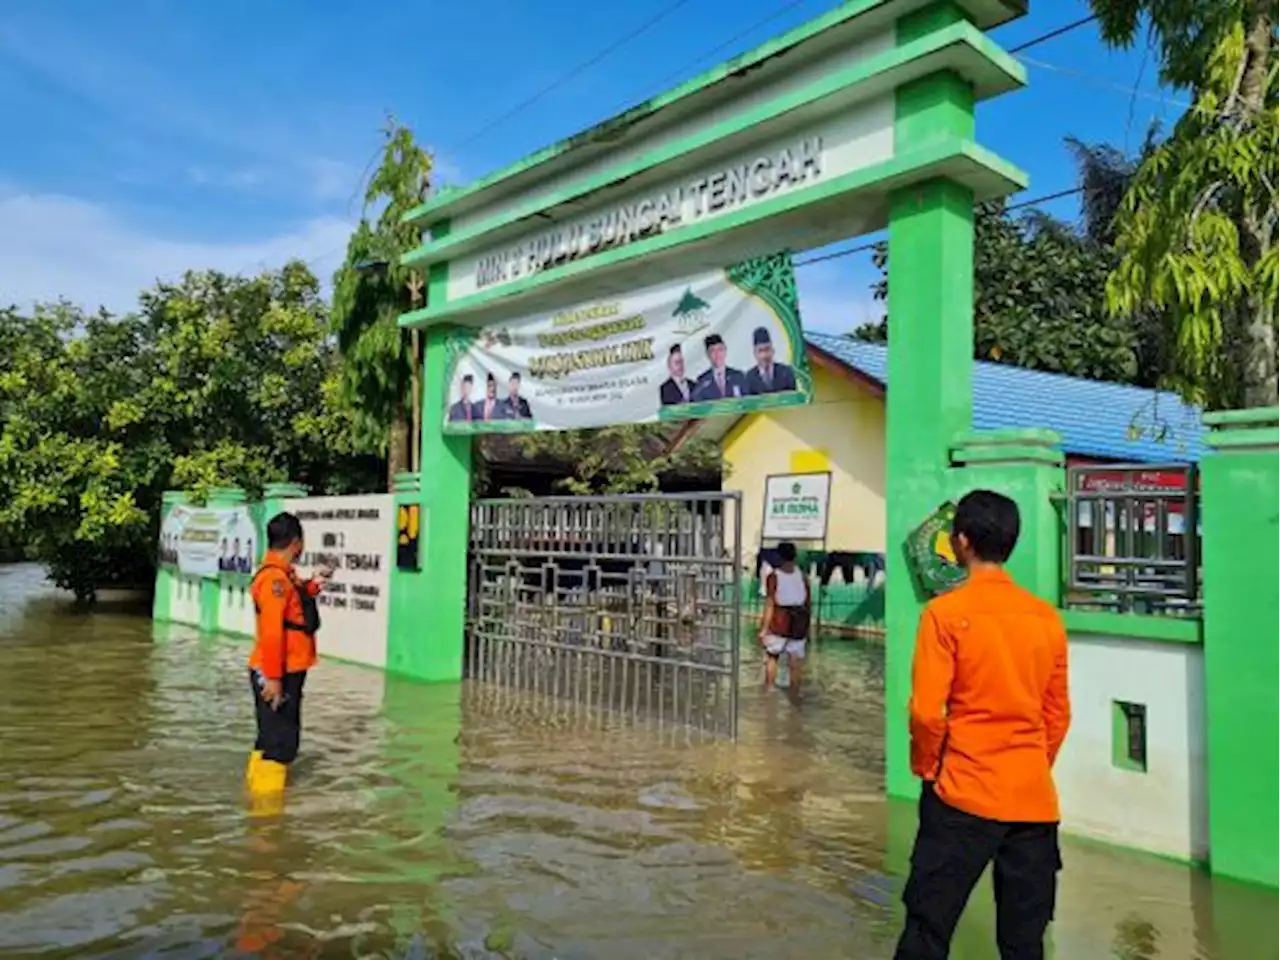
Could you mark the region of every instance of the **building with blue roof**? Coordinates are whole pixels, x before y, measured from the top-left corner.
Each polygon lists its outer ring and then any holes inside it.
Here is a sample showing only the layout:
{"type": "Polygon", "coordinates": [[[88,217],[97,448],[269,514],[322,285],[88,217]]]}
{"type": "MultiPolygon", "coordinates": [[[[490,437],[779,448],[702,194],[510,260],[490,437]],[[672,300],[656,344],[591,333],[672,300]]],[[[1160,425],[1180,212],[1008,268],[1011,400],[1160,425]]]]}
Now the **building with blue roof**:
{"type": "MultiPolygon", "coordinates": [[[[1188,406],[1175,394],[1121,384],[1101,382],[996,363],[975,361],[973,389],[973,428],[980,430],[1040,427],[1052,429],[1062,437],[1063,451],[1071,457],[1133,463],[1198,462],[1204,451],[1204,431],[1199,410],[1188,406]]],[[[888,347],[826,334],[805,333],[809,346],[885,387],[888,379],[888,347]]]]}
{"type": "MultiPolygon", "coordinates": [[[[749,561],[759,544],[766,476],[776,474],[830,471],[832,475],[828,551],[883,554],[885,546],[885,395],[888,385],[888,347],[826,334],[805,333],[814,380],[813,403],[702,422],[695,428],[700,435],[721,440],[725,461],[724,489],[743,493],[743,555],[749,561]]],[[[1201,413],[1169,393],[1042,372],[997,363],[975,362],[973,378],[973,427],[978,430],[1041,427],[1059,433],[1068,464],[1148,464],[1154,467],[1199,461],[1205,450],[1201,413]]]]}

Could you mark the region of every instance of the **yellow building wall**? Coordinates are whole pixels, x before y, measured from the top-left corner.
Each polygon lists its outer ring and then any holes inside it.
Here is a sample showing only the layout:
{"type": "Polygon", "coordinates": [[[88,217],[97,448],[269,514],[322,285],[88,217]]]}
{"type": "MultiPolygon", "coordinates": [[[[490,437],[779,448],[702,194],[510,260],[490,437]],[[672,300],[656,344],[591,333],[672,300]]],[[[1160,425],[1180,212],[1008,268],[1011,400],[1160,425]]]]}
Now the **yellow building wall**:
{"type": "Polygon", "coordinates": [[[760,542],[765,476],[778,473],[832,471],[832,480],[827,549],[836,550],[883,552],[885,545],[885,416],[883,398],[869,388],[819,368],[814,370],[814,400],[810,405],[748,415],[739,420],[721,442],[728,471],[723,488],[742,492],[743,562],[751,568],[760,542]]]}

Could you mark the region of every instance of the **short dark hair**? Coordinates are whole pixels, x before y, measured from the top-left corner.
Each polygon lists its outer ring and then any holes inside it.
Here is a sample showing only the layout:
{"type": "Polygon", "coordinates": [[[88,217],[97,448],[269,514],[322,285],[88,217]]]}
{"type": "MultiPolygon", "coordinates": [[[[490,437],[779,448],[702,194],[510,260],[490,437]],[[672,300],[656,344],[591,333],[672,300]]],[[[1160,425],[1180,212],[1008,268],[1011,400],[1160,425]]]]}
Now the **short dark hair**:
{"type": "Polygon", "coordinates": [[[461,383],[471,383],[475,380],[472,374],[469,373],[464,375],[461,379],[461,383]]]}
{"type": "Polygon", "coordinates": [[[795,561],[797,557],[797,550],[794,543],[788,541],[779,543],[777,549],[777,553],[781,561],[785,563],[795,561]]]}
{"type": "Polygon", "coordinates": [[[510,375],[509,380],[521,381],[521,374],[518,372],[512,372],[510,375]]]}
{"type": "Polygon", "coordinates": [[[682,348],[681,344],[677,343],[671,346],[669,350],[669,356],[677,354],[682,354],[682,348]]]}
{"type": "Polygon", "coordinates": [[[284,549],[296,541],[303,538],[303,530],[301,522],[297,516],[287,512],[283,512],[273,517],[268,523],[266,529],[268,544],[271,549],[276,550],[284,549]]]}
{"type": "Polygon", "coordinates": [[[989,563],[1003,564],[1008,560],[1018,541],[1020,533],[1020,515],[1017,505],[1012,499],[990,490],[974,490],[965,495],[958,503],[953,523],[953,533],[964,536],[977,559],[989,563]]]}

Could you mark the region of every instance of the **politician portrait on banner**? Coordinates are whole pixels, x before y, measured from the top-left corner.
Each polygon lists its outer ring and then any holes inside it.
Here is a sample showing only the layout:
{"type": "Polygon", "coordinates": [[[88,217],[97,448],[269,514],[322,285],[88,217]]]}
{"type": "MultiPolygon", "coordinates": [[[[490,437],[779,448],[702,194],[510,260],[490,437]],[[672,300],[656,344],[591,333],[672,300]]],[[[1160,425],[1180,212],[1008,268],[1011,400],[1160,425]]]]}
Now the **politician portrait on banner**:
{"type": "Polygon", "coordinates": [[[781,253],[615,296],[581,303],[550,312],[456,332],[449,337],[444,431],[451,433],[516,432],[582,429],[620,424],[689,419],[807,403],[813,389],[802,337],[793,266],[789,254],[781,253]]]}

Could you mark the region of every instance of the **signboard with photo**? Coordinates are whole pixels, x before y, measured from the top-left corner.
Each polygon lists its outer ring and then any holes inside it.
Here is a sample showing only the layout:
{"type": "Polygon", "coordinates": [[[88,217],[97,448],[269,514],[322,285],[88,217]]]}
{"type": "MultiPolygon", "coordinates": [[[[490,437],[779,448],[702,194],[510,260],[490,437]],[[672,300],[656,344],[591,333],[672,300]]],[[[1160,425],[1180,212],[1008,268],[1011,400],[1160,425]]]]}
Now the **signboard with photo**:
{"type": "Polygon", "coordinates": [[[695,418],[807,403],[813,389],[801,329],[791,255],[782,253],[627,293],[487,327],[458,330],[450,339],[444,432],[463,433],[551,431],[695,418]]]}
{"type": "Polygon", "coordinates": [[[175,505],[161,524],[158,557],[161,565],[177,569],[185,575],[212,578],[224,573],[252,574],[256,566],[258,555],[257,531],[247,507],[197,507],[175,505]]]}
{"type": "Polygon", "coordinates": [[[825,541],[827,534],[831,473],[773,475],[766,477],[764,497],[764,515],[761,534],[764,539],[799,541],[825,541]]]}
{"type": "Polygon", "coordinates": [[[306,547],[297,564],[301,576],[308,577],[323,565],[333,568],[333,577],[318,599],[322,623],[319,639],[320,654],[373,666],[385,666],[392,542],[395,536],[394,505],[391,495],[374,495],[309,498],[285,501],[284,509],[301,519],[306,547]]]}

